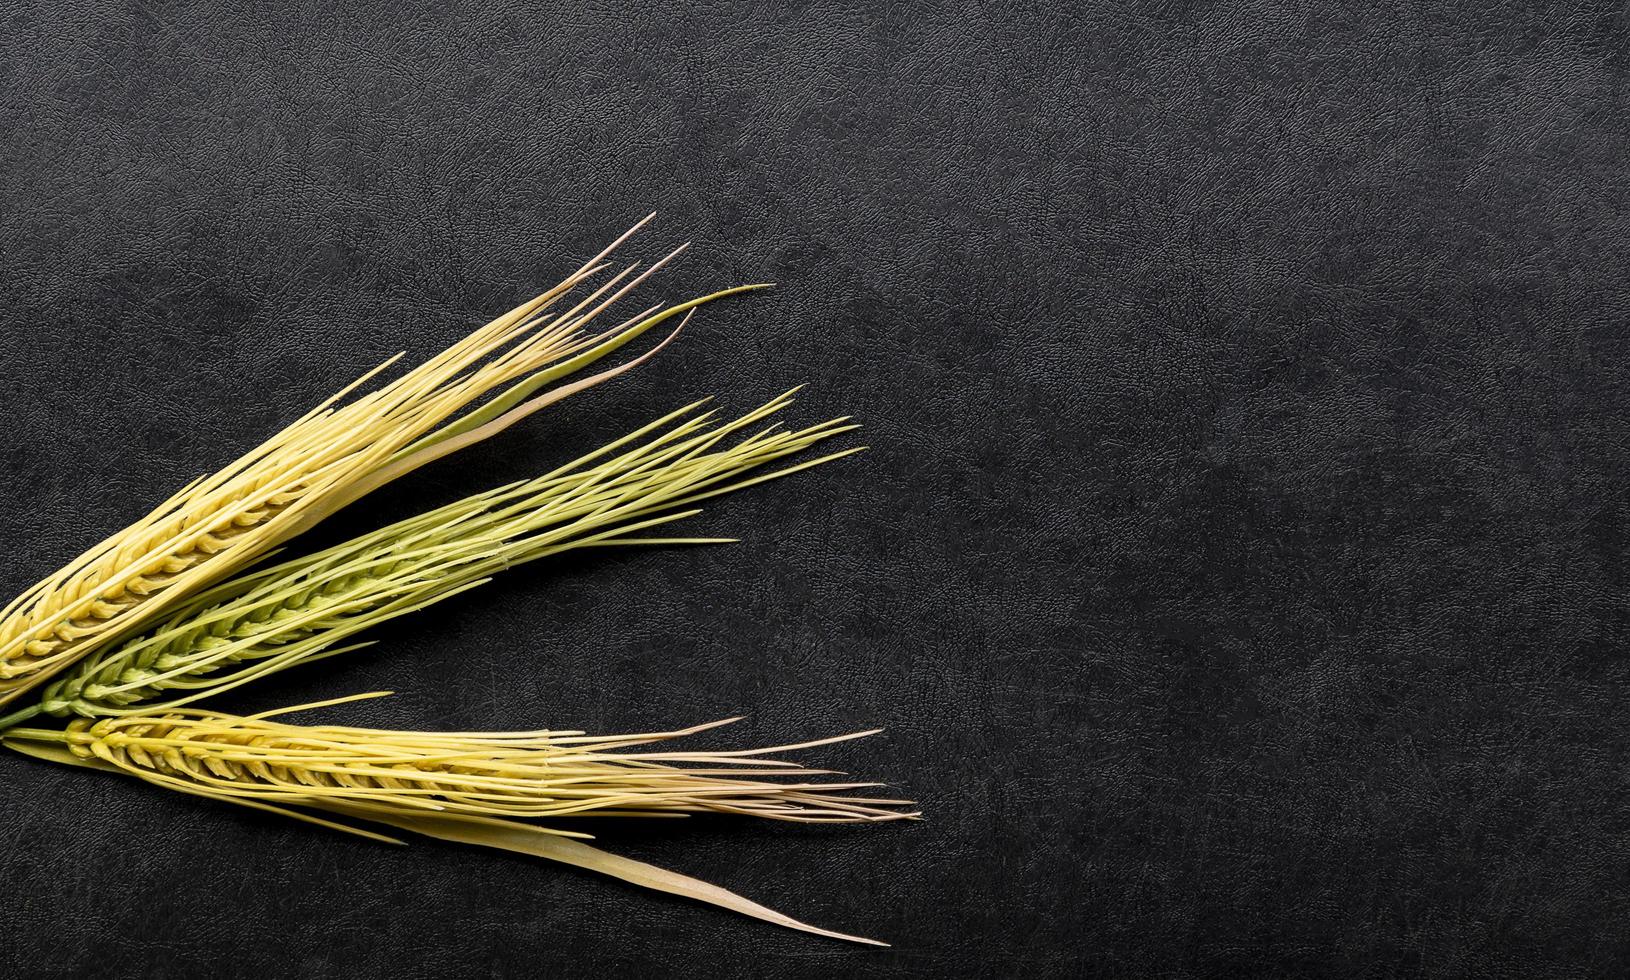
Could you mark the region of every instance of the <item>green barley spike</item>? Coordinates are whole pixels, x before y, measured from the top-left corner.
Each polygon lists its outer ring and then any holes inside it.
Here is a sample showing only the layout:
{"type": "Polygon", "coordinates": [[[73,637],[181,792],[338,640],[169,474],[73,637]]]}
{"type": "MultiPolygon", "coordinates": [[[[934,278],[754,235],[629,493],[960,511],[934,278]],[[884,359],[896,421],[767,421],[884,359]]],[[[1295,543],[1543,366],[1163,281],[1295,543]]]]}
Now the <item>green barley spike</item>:
{"type": "Polygon", "coordinates": [[[578,548],[632,544],[712,543],[721,539],[640,537],[642,531],[696,514],[697,502],[861,451],[854,448],[767,473],[747,474],[855,427],[842,418],[792,432],[773,425],[722,448],[727,439],[788,407],[792,391],[731,422],[713,426],[710,413],[694,414],[703,402],[687,406],[540,478],[478,494],[313,555],[238,578],[193,599],[157,626],[85,660],[47,686],[38,703],[0,721],[0,729],[40,714],[90,717],[144,714],[188,704],[288,668],[369,645],[343,643],[362,631],[483,584],[504,568],[578,548]]]}

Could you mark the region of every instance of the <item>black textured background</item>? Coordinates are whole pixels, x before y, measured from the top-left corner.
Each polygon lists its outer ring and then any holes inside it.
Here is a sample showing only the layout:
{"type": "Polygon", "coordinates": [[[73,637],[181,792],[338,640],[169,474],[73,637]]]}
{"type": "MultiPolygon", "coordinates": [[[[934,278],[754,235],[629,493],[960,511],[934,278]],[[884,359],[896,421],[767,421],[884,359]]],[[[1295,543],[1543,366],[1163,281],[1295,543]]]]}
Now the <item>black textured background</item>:
{"type": "Polygon", "coordinates": [[[709,309],[682,343],[643,370],[389,491],[329,529],[346,533],[539,468],[703,393],[741,409],[807,380],[800,418],[852,412],[866,421],[870,455],[719,504],[693,527],[746,539],[730,548],[591,556],[531,567],[397,629],[380,650],[278,680],[232,702],[259,707],[387,686],[402,694],[349,717],[412,726],[651,728],[751,712],[741,743],[884,725],[888,735],[822,757],[906,785],[932,817],[918,826],[807,833],[700,820],[678,829],[611,828],[614,849],[711,878],[819,923],[891,939],[893,951],[853,949],[532,861],[429,843],[401,851],[19,758],[0,758],[0,869],[6,884],[0,962],[37,976],[826,976],[1623,975],[1630,966],[1626,545],[1630,388],[1624,5],[1380,4],[1364,12],[1286,4],[706,4],[292,4],[9,3],[0,19],[1,592],[15,591],[398,348],[426,354],[553,281],[649,209],[664,213],[634,254],[693,238],[695,253],[642,295],[653,301],[768,277],[780,289],[709,309]]]}

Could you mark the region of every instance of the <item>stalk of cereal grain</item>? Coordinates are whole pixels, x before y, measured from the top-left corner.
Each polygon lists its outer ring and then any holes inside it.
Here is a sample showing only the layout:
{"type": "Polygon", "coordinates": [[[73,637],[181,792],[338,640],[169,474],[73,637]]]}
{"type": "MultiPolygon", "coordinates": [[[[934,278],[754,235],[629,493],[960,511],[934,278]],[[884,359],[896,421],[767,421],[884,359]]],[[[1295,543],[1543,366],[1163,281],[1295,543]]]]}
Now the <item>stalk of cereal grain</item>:
{"type": "Polygon", "coordinates": [[[598,334],[587,329],[604,311],[678,254],[678,250],[646,268],[631,265],[574,299],[606,270],[605,257],[643,224],[644,220],[560,284],[488,324],[403,376],[358,395],[390,362],[367,375],[216,474],[197,480],[135,523],[97,545],[24,592],[0,612],[0,705],[13,701],[82,658],[253,561],[357,498],[427,463],[497,433],[543,407],[625,371],[643,358],[540,394],[538,390],[599,360],[661,323],[710,300],[759,286],[737,287],[664,309],[655,307],[598,334]]]}
{"type": "Polygon", "coordinates": [[[89,656],[46,685],[35,703],[0,720],[3,729],[38,715],[91,717],[148,713],[183,706],[288,668],[359,648],[340,644],[370,627],[419,610],[483,584],[504,569],[574,549],[625,545],[719,543],[723,539],[643,537],[649,529],[695,515],[698,502],[842,458],[865,447],[850,448],[766,473],[761,468],[858,427],[841,418],[792,431],[772,425],[736,441],[726,441],[792,405],[791,391],[740,417],[715,427],[699,402],[672,413],[539,478],[469,497],[321,552],[232,580],[181,605],[157,624],[89,656]]]}
{"type": "Polygon", "coordinates": [[[669,749],[666,745],[740,719],[667,732],[620,736],[589,736],[577,731],[429,733],[282,723],[274,716],[379,696],[375,693],[243,717],[190,708],[156,715],[73,721],[66,730],[14,728],[4,733],[5,745],[36,757],[122,773],[165,788],[264,810],[394,843],[401,841],[311,813],[375,822],[434,837],[532,854],[622,878],[642,886],[694,898],[787,927],[866,944],[873,941],[807,925],[712,885],[597,850],[580,842],[588,834],[526,821],[589,817],[680,817],[696,814],[743,816],[797,823],[871,824],[919,818],[906,801],[852,795],[880,784],[829,780],[830,770],[813,770],[769,756],[877,734],[868,732],[760,749],[728,750],[669,749]]]}

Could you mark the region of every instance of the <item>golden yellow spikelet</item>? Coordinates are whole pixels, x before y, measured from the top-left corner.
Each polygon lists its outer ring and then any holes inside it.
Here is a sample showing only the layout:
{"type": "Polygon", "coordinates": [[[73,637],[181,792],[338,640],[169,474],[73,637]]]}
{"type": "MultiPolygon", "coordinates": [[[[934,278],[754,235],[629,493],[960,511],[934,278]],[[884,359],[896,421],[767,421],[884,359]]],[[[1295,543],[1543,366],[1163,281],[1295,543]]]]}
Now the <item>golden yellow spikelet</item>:
{"type": "Polygon", "coordinates": [[[757,287],[738,287],[664,309],[652,308],[598,335],[586,329],[603,311],[678,254],[678,250],[643,270],[630,265],[573,302],[567,298],[606,269],[602,262],[610,251],[645,224],[644,220],[554,288],[485,325],[423,365],[366,393],[354,395],[396,359],[362,378],[220,472],[192,484],[130,526],[97,545],[29,589],[0,612],[0,705],[11,701],[99,647],[147,621],[166,608],[249,563],[359,497],[431,461],[498,432],[536,410],[620,373],[644,358],[535,396],[538,389],[595,362],[658,324],[714,298],[757,287]]]}

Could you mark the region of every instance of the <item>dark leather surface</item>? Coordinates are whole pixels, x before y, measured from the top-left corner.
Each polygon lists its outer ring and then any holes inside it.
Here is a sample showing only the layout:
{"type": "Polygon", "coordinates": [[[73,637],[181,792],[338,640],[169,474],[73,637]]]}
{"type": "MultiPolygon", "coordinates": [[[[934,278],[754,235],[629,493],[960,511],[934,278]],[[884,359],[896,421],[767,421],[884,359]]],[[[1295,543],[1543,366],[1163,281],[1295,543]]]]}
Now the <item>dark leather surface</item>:
{"type": "Polygon", "coordinates": [[[1626,12],[1617,4],[1384,4],[1365,12],[1264,3],[701,5],[247,5],[15,3],[0,14],[0,414],[7,422],[0,468],[0,592],[15,591],[398,348],[425,354],[551,282],[650,208],[664,213],[641,254],[690,238],[696,251],[644,294],[652,301],[765,278],[781,288],[706,311],[684,341],[643,370],[395,488],[330,526],[326,540],[542,467],[709,392],[742,409],[805,381],[804,418],[851,412],[866,422],[867,456],[718,504],[694,528],[745,539],[730,548],[591,556],[535,566],[385,634],[382,648],[243,692],[231,706],[257,708],[386,687],[399,697],[346,710],[356,724],[642,730],[749,712],[739,744],[886,725],[887,735],[822,757],[909,788],[932,818],[921,826],[808,832],[707,821],[605,830],[611,848],[709,878],[813,921],[894,941],[893,951],[856,950],[535,862],[428,842],[401,851],[20,758],[0,758],[5,963],[18,975],[172,977],[772,976],[1615,976],[1630,970],[1626,541],[1630,392],[1626,12]]]}

